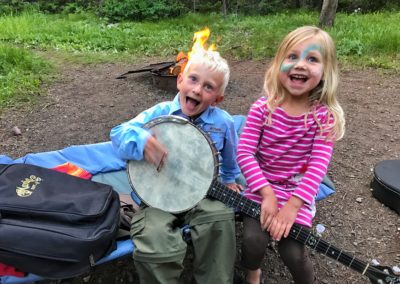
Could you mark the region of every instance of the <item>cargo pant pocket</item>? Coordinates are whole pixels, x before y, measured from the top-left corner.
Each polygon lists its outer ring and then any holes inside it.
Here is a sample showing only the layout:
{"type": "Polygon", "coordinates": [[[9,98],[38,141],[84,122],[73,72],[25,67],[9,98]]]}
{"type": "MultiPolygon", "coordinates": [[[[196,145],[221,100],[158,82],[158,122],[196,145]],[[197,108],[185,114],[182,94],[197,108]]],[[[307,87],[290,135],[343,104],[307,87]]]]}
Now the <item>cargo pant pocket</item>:
{"type": "Polygon", "coordinates": [[[155,208],[146,208],[132,218],[131,229],[131,237],[135,247],[134,255],[133,256],[136,261],[149,262],[157,263],[173,261],[183,259],[186,252],[186,243],[183,241],[180,229],[173,226],[174,220],[177,218],[171,214],[155,208]]]}

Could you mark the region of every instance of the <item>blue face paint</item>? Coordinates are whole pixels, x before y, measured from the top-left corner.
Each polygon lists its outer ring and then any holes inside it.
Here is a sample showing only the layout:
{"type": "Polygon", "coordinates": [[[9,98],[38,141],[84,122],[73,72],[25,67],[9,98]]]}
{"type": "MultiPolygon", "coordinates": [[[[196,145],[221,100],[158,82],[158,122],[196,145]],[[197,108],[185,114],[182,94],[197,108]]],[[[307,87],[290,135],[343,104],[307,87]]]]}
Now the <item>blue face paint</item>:
{"type": "Polygon", "coordinates": [[[280,71],[286,73],[290,71],[293,67],[295,64],[296,63],[285,64],[283,61],[280,68],[280,71]]]}
{"type": "Polygon", "coordinates": [[[312,44],[308,46],[301,52],[300,58],[294,60],[293,59],[291,63],[285,63],[284,64],[285,58],[281,64],[280,69],[280,71],[286,73],[290,71],[299,61],[303,60],[307,57],[310,52],[315,50],[321,53],[321,49],[320,45],[316,44],[312,44]]]}
{"type": "Polygon", "coordinates": [[[317,51],[321,54],[321,47],[317,44],[312,44],[305,48],[306,49],[302,52],[301,56],[301,60],[306,58],[308,54],[312,51],[316,50],[317,51]]]}

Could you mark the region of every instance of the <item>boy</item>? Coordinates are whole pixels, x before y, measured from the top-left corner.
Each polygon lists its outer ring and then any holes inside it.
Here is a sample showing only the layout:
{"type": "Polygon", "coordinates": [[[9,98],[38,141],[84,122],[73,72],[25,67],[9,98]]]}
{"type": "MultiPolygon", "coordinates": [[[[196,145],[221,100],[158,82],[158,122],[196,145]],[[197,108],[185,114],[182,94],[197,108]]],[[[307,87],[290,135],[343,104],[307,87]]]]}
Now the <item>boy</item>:
{"type": "MultiPolygon", "coordinates": [[[[193,273],[196,283],[232,283],[236,247],[235,242],[234,211],[218,201],[205,198],[193,208],[186,212],[178,214],[172,214],[155,208],[147,207],[142,210],[133,217],[131,224],[131,235],[136,248],[133,256],[141,283],[178,283],[183,267],[187,244],[183,241],[180,229],[176,224],[185,223],[191,227],[191,237],[194,249],[194,258],[193,273]]],[[[192,55],[183,72],[177,77],[177,87],[179,92],[172,102],[164,102],[144,111],[135,118],[112,129],[110,137],[115,148],[121,158],[129,160],[140,160],[144,158],[157,168],[163,165],[163,160],[167,151],[166,146],[162,145],[146,130],[141,127],[152,119],[162,115],[176,115],[186,118],[209,134],[220,154],[221,168],[220,166],[221,181],[233,190],[238,192],[242,189],[235,183],[235,179],[240,173],[236,160],[237,135],[235,131],[232,117],[226,112],[215,106],[224,99],[224,92],[229,79],[229,68],[225,60],[215,51],[204,51],[192,55]]]]}

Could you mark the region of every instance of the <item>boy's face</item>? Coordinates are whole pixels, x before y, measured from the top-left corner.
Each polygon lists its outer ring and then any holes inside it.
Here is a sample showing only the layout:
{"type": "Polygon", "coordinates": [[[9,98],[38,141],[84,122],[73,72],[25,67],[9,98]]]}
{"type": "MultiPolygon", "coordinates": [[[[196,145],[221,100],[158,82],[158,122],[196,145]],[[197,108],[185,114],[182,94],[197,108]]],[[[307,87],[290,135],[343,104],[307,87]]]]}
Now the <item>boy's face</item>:
{"type": "Polygon", "coordinates": [[[182,111],[184,114],[190,117],[197,117],[211,105],[215,105],[223,100],[223,96],[221,89],[223,82],[223,74],[211,70],[202,64],[194,63],[190,65],[188,70],[184,73],[179,74],[177,81],[177,87],[180,92],[180,103],[182,111]]]}

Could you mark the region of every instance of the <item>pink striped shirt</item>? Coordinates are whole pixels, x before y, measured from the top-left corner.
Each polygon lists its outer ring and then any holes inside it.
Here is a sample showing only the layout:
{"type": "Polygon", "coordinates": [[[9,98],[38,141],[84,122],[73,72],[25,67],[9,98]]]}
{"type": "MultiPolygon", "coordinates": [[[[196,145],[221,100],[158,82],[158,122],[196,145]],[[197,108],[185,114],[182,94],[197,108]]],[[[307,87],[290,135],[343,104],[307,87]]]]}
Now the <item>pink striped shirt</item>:
{"type": "Polygon", "coordinates": [[[288,115],[280,106],[272,114],[272,125],[268,124],[269,111],[266,104],[266,97],[261,97],[251,107],[239,141],[237,156],[238,162],[247,183],[247,188],[244,194],[250,199],[261,204],[262,198],[258,192],[262,187],[271,186],[278,201],[278,208],[282,207],[293,194],[303,200],[304,204],[297,214],[296,223],[311,227],[313,217],[315,212],[314,207],[315,199],[319,186],[326,172],[331,158],[333,147],[333,139],[325,139],[330,132],[325,129],[322,133],[317,121],[326,129],[328,119],[330,124],[333,119],[326,106],[317,105],[314,110],[299,116],[288,115]]]}

